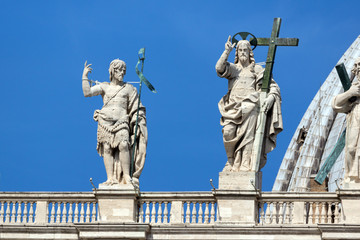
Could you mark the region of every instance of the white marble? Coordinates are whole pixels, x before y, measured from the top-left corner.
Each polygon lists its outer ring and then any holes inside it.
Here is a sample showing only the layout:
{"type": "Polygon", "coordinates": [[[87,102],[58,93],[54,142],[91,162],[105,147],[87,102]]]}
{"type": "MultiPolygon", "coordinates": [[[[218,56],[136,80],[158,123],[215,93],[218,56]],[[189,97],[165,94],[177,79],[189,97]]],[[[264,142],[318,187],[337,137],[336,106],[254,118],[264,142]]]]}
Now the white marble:
{"type": "Polygon", "coordinates": [[[346,119],[347,125],[346,129],[345,152],[345,165],[344,188],[350,187],[348,183],[356,183],[360,185],[360,174],[359,170],[360,152],[360,143],[359,139],[360,133],[360,121],[359,123],[360,115],[360,81],[359,83],[360,75],[360,58],[355,60],[354,65],[351,72],[351,80],[355,79],[351,86],[349,90],[345,92],[338,95],[333,99],[332,106],[335,112],[347,114],[346,119]],[[350,101],[352,97],[358,98],[354,101],[350,101]]]}
{"type": "Polygon", "coordinates": [[[114,59],[110,64],[109,70],[110,78],[110,82],[97,82],[92,86],[91,82],[88,78],[88,74],[92,71],[91,64],[85,63],[82,80],[83,93],[85,97],[89,97],[101,95],[104,103],[101,110],[95,110],[94,115],[94,120],[98,122],[97,139],[97,148],[99,155],[103,157],[108,180],[104,184],[109,185],[130,184],[139,185],[139,178],[143,168],[146,154],[147,134],[145,108],[141,103],[138,105],[139,98],[135,87],[123,81],[126,71],[126,63],[118,59],[114,59]],[[136,144],[136,152],[134,160],[134,170],[132,180],[130,171],[133,148],[133,144],[136,144]],[[137,141],[134,143],[137,114],[137,110],[139,113],[137,141]]]}
{"type": "MultiPolygon", "coordinates": [[[[231,36],[225,44],[225,50],[222,54],[216,65],[216,71],[219,77],[228,79],[228,92],[220,101],[218,105],[222,117],[219,123],[224,127],[222,128],[224,145],[228,160],[223,171],[255,171],[254,166],[253,147],[259,112],[261,86],[264,73],[264,68],[256,64],[252,50],[249,42],[245,40],[239,41],[236,47],[235,60],[233,64],[226,61],[235,45],[230,43],[231,36]]],[[[283,128],[281,112],[281,102],[280,89],[273,79],[270,84],[270,90],[262,104],[267,117],[268,130],[265,134],[265,154],[271,151],[275,148],[276,142],[276,136],[283,128]]],[[[259,170],[266,164],[266,154],[262,155],[259,170]]]]}

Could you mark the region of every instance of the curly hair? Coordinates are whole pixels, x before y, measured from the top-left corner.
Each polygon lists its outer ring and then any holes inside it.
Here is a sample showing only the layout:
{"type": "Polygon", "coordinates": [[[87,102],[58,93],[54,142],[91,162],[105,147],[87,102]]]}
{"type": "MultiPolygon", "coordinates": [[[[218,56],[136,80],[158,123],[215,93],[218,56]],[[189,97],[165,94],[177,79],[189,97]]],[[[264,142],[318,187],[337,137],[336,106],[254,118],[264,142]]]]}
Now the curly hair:
{"type": "Polygon", "coordinates": [[[251,68],[252,70],[255,66],[255,63],[254,54],[252,50],[250,42],[246,40],[239,40],[236,47],[235,58],[234,62],[236,65],[239,61],[238,52],[239,46],[244,45],[248,48],[249,52],[249,60],[251,68]]]}
{"type": "Polygon", "coordinates": [[[124,76],[126,73],[126,66],[125,62],[119,59],[114,59],[110,64],[109,69],[109,73],[110,77],[109,75],[110,81],[111,81],[114,74],[114,70],[117,69],[119,69],[124,68],[125,70],[124,76]]]}

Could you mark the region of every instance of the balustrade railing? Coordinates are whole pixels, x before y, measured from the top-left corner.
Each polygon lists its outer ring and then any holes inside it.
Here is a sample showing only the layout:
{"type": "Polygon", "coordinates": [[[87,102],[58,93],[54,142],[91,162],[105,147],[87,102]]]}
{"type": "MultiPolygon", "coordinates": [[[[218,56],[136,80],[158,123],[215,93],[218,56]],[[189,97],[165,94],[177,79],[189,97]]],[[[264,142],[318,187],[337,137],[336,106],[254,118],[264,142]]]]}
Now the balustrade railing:
{"type": "Polygon", "coordinates": [[[341,204],[335,193],[296,193],[289,192],[285,193],[264,193],[258,202],[258,210],[257,223],[262,225],[291,224],[307,224],[309,225],[321,223],[341,223],[341,204]]]}
{"type": "Polygon", "coordinates": [[[142,193],[139,202],[138,222],[142,223],[161,224],[181,223],[190,224],[213,224],[217,219],[217,204],[214,195],[211,193],[189,193],[186,192],[182,193],[142,193]]]}
{"type": "Polygon", "coordinates": [[[0,193],[0,224],[12,224],[53,223],[57,224],[93,222],[97,221],[97,203],[93,193],[51,192],[25,193],[18,192],[14,193],[0,193]]]}

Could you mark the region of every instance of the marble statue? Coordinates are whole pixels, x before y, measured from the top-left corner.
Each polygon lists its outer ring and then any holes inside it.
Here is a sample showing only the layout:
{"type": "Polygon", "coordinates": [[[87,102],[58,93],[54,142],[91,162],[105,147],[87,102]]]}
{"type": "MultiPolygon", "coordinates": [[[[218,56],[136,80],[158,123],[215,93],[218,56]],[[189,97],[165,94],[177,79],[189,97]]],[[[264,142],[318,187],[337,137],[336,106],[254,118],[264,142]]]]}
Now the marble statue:
{"type": "Polygon", "coordinates": [[[332,102],[332,107],[335,112],[347,114],[346,118],[347,124],[346,130],[345,145],[345,170],[344,183],[360,183],[360,163],[359,165],[360,157],[360,97],[360,85],[359,81],[360,77],[360,57],[355,60],[354,66],[351,71],[351,80],[356,79],[352,84],[349,90],[336,96],[335,97],[332,102]],[[348,100],[353,97],[357,97],[355,101],[350,101],[348,100]]]}
{"type": "MultiPolygon", "coordinates": [[[[228,79],[228,91],[218,104],[219,109],[222,116],[220,122],[223,127],[223,140],[228,160],[223,171],[226,172],[252,171],[252,155],[254,139],[257,125],[257,121],[259,110],[259,99],[264,71],[264,68],[255,63],[254,55],[250,43],[246,40],[242,40],[237,43],[234,63],[229,63],[227,60],[231,51],[236,46],[230,42],[231,36],[225,44],[225,50],[216,64],[216,70],[219,77],[228,79]]],[[[265,147],[261,158],[260,169],[266,164],[266,154],[274,149],[276,144],[276,136],[283,128],[281,110],[281,102],[280,89],[274,80],[271,81],[269,94],[264,102],[265,111],[267,118],[264,143],[265,147]]]]}
{"type": "MultiPolygon", "coordinates": [[[[87,74],[92,71],[91,64],[85,63],[82,79],[82,83],[83,93],[85,97],[89,97],[101,95],[103,100],[103,104],[102,109],[94,111],[94,120],[98,122],[97,139],[97,151],[103,158],[107,176],[107,181],[103,184],[107,185],[122,184],[131,184],[130,167],[133,147],[136,118],[136,114],[139,100],[137,90],[134,86],[123,81],[126,71],[126,65],[124,61],[115,58],[110,64],[109,70],[110,78],[110,82],[101,82],[91,86],[90,81],[87,74]]],[[[133,184],[139,185],[139,177],[143,168],[146,154],[147,137],[146,116],[146,111],[144,106],[140,104],[136,147],[136,153],[134,159],[135,164],[132,178],[133,184]]]]}

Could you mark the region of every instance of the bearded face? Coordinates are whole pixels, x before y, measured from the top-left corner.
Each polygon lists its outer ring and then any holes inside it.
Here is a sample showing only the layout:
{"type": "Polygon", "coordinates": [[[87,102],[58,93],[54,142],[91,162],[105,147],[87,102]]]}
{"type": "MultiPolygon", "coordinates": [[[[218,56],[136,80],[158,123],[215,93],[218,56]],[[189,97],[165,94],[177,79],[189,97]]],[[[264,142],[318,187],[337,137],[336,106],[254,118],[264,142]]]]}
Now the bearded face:
{"type": "Polygon", "coordinates": [[[240,44],[238,47],[238,57],[239,61],[243,64],[247,62],[249,62],[250,56],[250,51],[247,45],[245,44],[240,44]]]}
{"type": "Polygon", "coordinates": [[[352,73],[356,76],[357,76],[358,80],[360,80],[359,77],[360,79],[360,58],[358,58],[357,60],[356,58],[354,65],[352,69],[352,73]]]}

